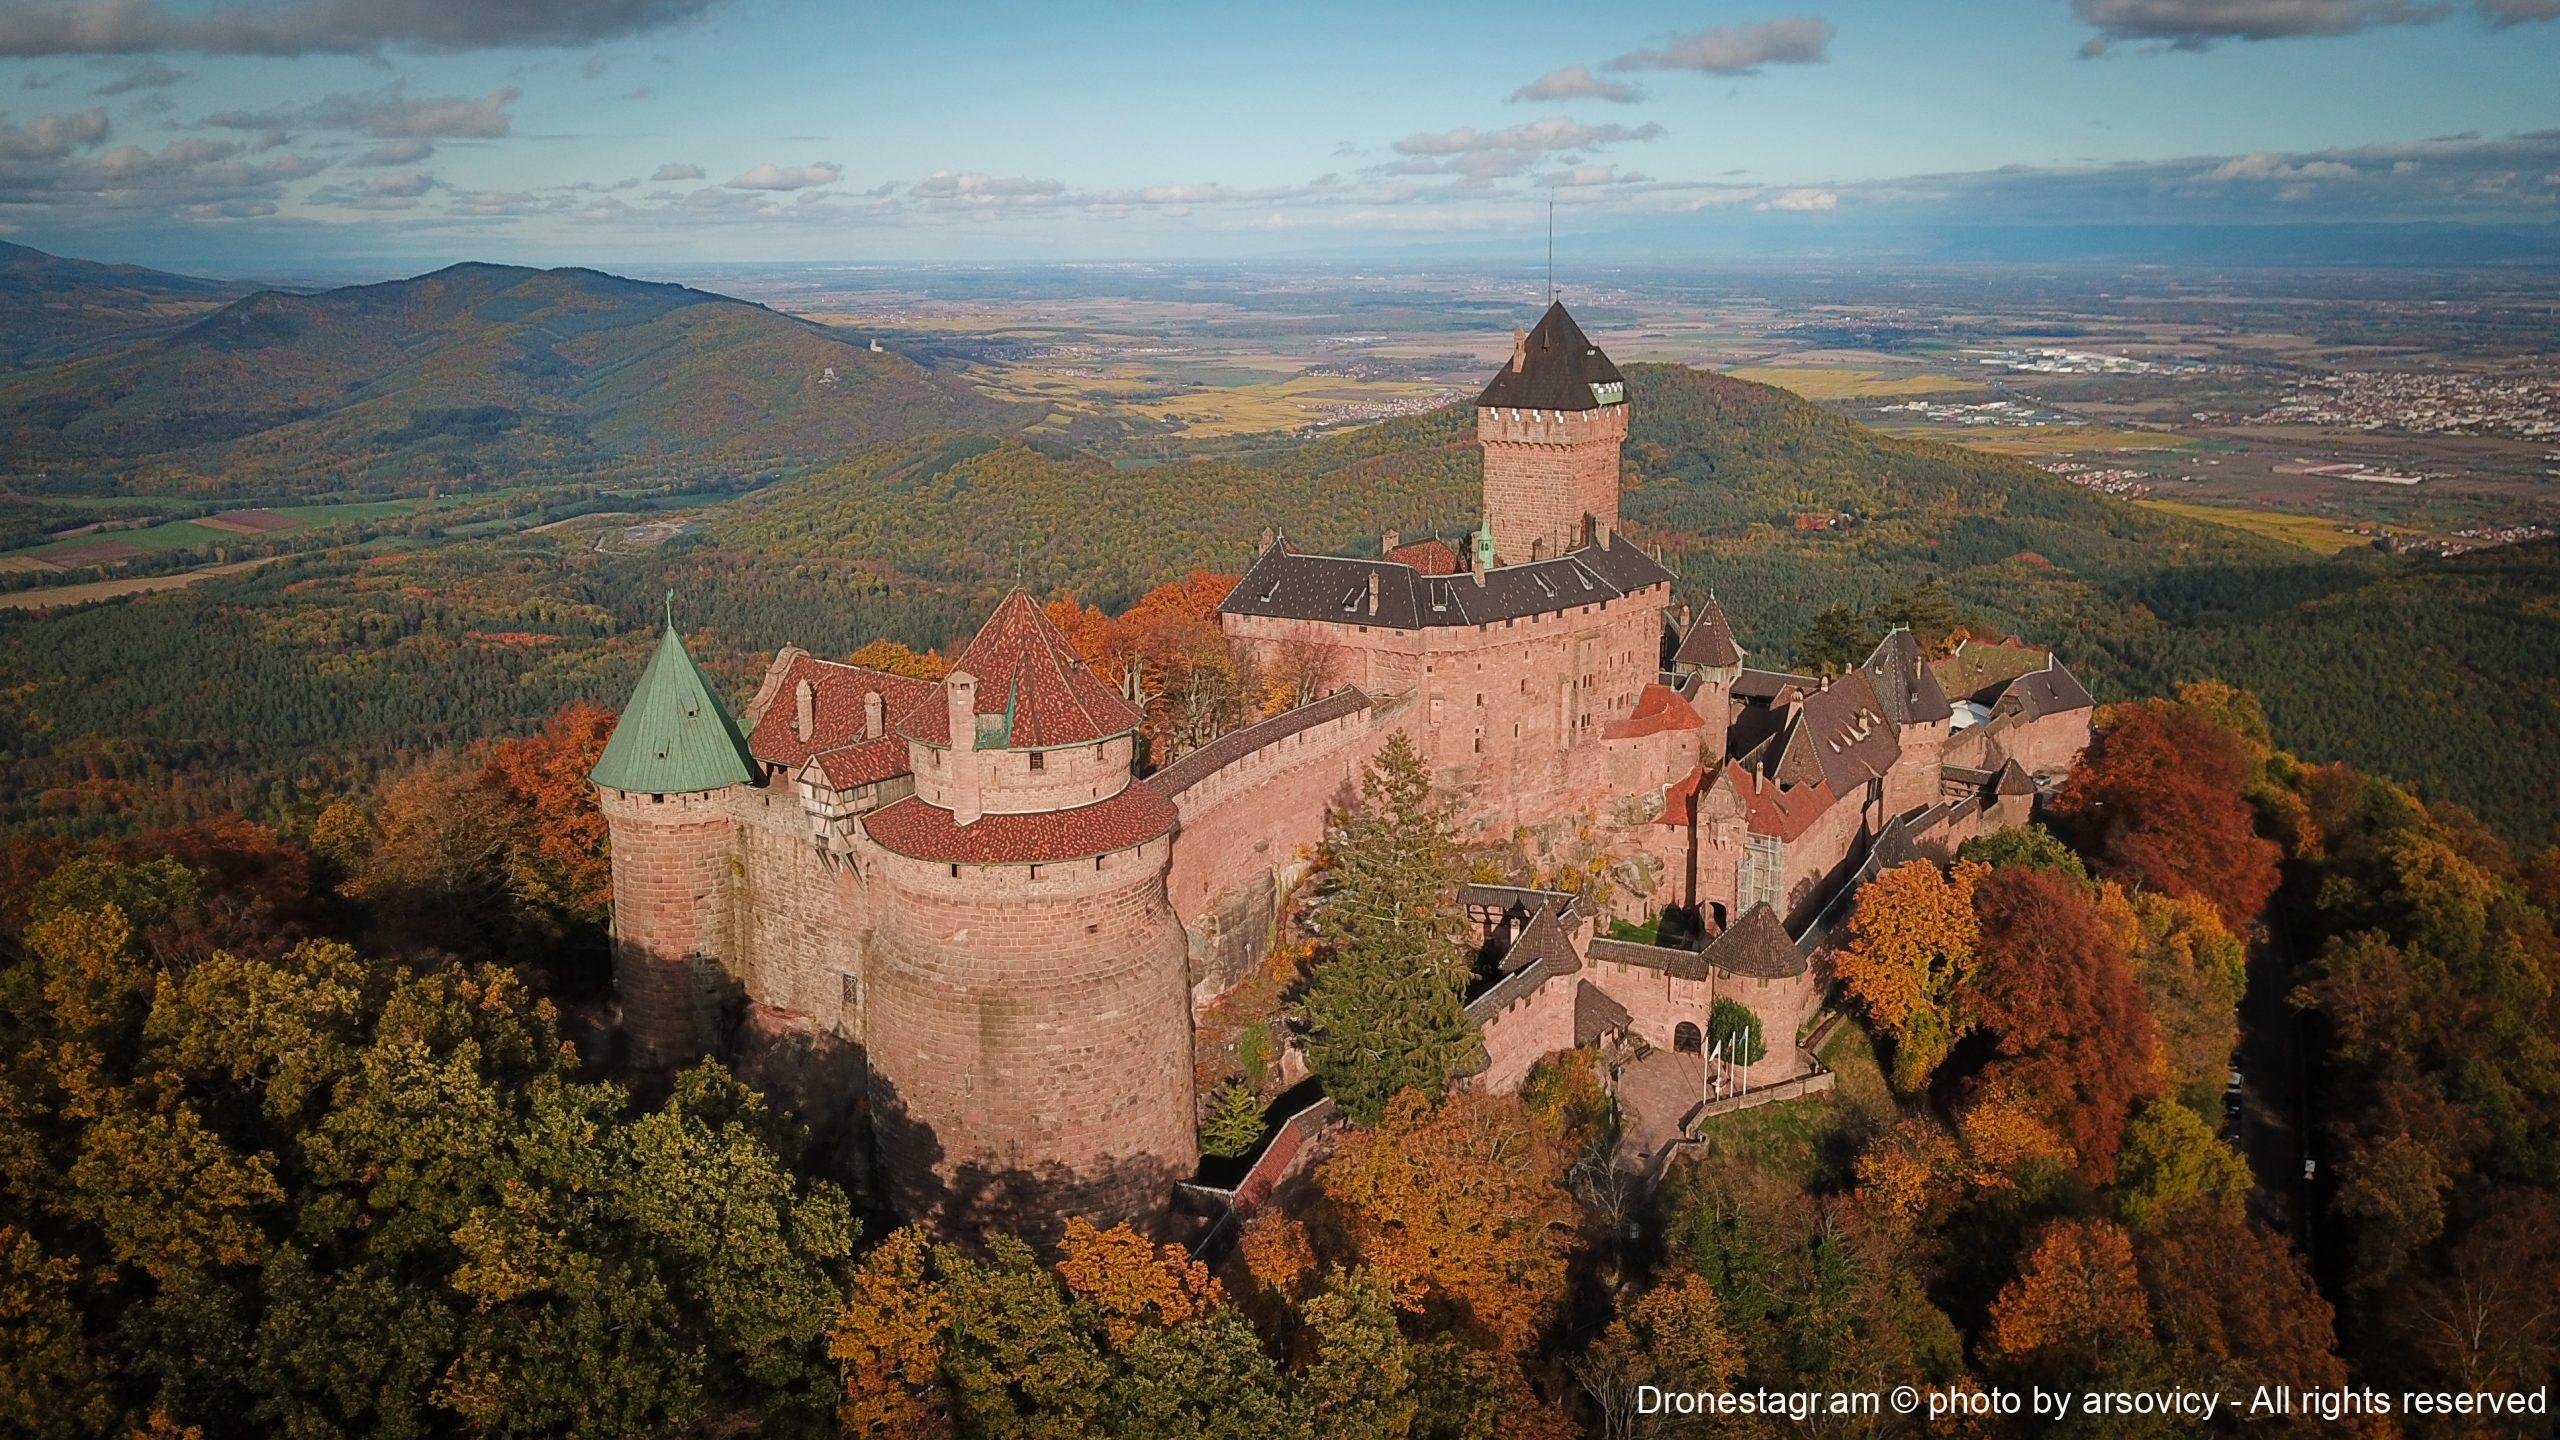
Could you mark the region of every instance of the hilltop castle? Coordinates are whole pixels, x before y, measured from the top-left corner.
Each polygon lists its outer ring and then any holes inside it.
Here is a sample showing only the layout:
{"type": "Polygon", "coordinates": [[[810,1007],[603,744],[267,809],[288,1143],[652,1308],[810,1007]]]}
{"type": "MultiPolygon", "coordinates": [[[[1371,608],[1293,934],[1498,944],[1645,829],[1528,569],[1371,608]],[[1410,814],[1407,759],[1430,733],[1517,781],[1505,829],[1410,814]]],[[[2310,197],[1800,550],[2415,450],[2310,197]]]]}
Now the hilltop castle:
{"type": "Polygon", "coordinates": [[[1147,1219],[1197,1167],[1192,1018],[1261,960],[1326,821],[1390,734],[1409,735],[1472,835],[1592,838],[1622,862],[1616,914],[1683,916],[1695,942],[1654,946],[1599,937],[1600,908],[1563,892],[1472,885],[1457,898],[1483,926],[1500,969],[1470,1004],[1488,1059],[1472,1084],[1508,1090],[1541,1055],[1622,1033],[1693,1050],[1715,997],[1748,1004],[1773,1038],[1750,1083],[1787,1078],[1810,1062],[1787,1040],[1818,1005],[1827,928],[1861,873],[2026,818],[2038,778],[2068,767],[2089,738],[2090,697],[2047,651],[2015,642],[1969,642],[1938,658],[1898,630],[1859,668],[1828,679],[1752,668],[1715,603],[1678,604],[1672,574],[1618,528],[1619,454],[1629,424],[1625,377],[1557,304],[1524,334],[1478,401],[1484,527],[1461,546],[1386,536],[1378,559],[1312,555],[1272,539],[1219,608],[1231,644],[1329,677],[1321,696],[1140,774],[1139,710],[1091,671],[1025,594],[1009,594],[938,684],[782,650],[737,722],[668,628],[593,774],[611,834],[616,978],[628,1044],[642,1065],[676,1064],[712,1050],[741,1000],[757,1022],[841,1051],[857,1076],[890,1200],[903,1214],[962,1224],[1057,1213],[1147,1219]]]}

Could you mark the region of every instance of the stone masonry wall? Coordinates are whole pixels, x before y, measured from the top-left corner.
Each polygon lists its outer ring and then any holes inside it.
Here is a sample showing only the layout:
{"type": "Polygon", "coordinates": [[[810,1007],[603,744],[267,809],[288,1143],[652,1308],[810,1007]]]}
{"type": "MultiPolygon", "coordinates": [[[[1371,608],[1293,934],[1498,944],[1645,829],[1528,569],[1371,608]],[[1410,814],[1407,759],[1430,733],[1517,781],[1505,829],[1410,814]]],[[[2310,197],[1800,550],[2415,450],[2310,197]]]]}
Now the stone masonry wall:
{"type": "Polygon", "coordinates": [[[646,1069],[681,1065],[707,1052],[713,1043],[719,1004],[717,987],[702,983],[730,949],[725,931],[737,831],[721,794],[654,797],[607,790],[598,793],[608,824],[613,895],[615,985],[622,1001],[623,1029],[633,1062],[646,1069]]]}
{"type": "Polygon", "coordinates": [[[1594,410],[1561,412],[1485,408],[1478,411],[1483,460],[1485,513],[1498,556],[1507,564],[1556,555],[1579,544],[1585,515],[1593,516],[1604,533],[1615,532],[1618,519],[1620,448],[1627,434],[1628,410],[1621,405],[1594,410]]]}
{"type": "Polygon", "coordinates": [[[873,867],[878,912],[864,1019],[876,1138],[891,1197],[900,1214],[963,1230],[1005,1226],[1044,1234],[1069,1214],[1149,1224],[1162,1216],[1170,1184],[1193,1173],[1197,1159],[1185,938],[1164,890],[1169,841],[1160,839],[1102,860],[1023,866],[947,866],[880,853],[873,867]]]}
{"type": "Polygon", "coordinates": [[[1409,722],[1414,710],[1408,706],[1365,710],[1289,735],[1195,783],[1175,798],[1180,817],[1168,879],[1170,900],[1188,935],[1192,997],[1206,1004],[1244,977],[1268,952],[1282,894],[1305,876],[1309,856],[1322,839],[1327,815],[1357,802],[1361,771],[1390,736],[1409,722]]]}

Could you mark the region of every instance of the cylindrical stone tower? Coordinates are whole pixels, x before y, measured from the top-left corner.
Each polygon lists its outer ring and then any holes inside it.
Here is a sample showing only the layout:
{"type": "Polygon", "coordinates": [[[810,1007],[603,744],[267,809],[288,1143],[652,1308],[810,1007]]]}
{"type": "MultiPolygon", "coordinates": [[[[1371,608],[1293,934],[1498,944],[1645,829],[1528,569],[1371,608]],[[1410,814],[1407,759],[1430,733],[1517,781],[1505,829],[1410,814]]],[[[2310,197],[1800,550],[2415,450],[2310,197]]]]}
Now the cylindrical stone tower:
{"type": "Polygon", "coordinates": [[[669,623],[591,776],[608,825],[613,887],[614,970],[625,1038],[635,1064],[652,1068],[682,1064],[706,1052],[714,1041],[718,988],[704,983],[705,973],[716,976],[725,945],[737,835],[726,797],[752,783],[757,772],[736,726],[669,623]]]}
{"type": "Polygon", "coordinates": [[[1029,599],[1016,591],[998,608],[945,683],[945,703],[917,706],[904,721],[917,792],[865,818],[876,907],[863,1020],[878,1148],[892,1201],[902,1214],[957,1230],[1051,1231],[1068,1215],[1152,1225],[1166,1214],[1173,1182],[1190,1177],[1197,1162],[1186,938],[1166,893],[1174,806],[1130,773],[1139,713],[1089,671],[1029,599]]]}

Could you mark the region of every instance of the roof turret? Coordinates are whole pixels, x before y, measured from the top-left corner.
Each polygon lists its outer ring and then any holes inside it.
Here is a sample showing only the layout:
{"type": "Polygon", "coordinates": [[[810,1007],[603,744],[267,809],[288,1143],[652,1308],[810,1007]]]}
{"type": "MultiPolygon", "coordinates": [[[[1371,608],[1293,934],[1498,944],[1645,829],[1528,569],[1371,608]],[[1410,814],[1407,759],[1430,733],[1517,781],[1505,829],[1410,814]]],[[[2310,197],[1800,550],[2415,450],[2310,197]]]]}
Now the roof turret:
{"type": "Polygon", "coordinates": [[[1586,411],[1624,403],[1624,376],[1614,364],[1586,335],[1558,301],[1525,336],[1516,337],[1512,360],[1489,382],[1476,403],[1481,408],[1563,411],[1586,411]]]}
{"type": "Polygon", "coordinates": [[[756,769],[738,727],[686,649],[670,619],[591,776],[595,785],[627,792],[659,794],[698,793],[752,782],[756,769]]]}

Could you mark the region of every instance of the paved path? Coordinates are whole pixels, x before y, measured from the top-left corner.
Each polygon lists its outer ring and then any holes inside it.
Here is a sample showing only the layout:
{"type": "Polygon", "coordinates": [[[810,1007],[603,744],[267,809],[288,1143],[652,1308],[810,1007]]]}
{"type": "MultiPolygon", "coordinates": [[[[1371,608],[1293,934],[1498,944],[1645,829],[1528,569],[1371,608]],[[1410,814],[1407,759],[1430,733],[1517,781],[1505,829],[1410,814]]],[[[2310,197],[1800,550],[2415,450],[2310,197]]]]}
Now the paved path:
{"type": "Polygon", "coordinates": [[[1618,1152],[1621,1163],[1642,1169],[1668,1143],[1681,1135],[1680,1122],[1701,1100],[1701,1057],[1691,1053],[1656,1050],[1621,1069],[1617,1090],[1624,1122],[1618,1152]]]}

